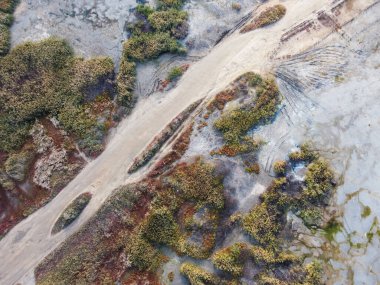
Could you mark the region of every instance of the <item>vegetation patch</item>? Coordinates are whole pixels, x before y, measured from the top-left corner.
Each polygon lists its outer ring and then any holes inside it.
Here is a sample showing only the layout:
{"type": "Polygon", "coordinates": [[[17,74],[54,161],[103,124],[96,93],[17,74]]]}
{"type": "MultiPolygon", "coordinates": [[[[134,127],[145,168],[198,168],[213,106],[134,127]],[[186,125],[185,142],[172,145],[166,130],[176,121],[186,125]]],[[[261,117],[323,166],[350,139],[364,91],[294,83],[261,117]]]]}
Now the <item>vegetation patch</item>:
{"type": "Polygon", "coordinates": [[[277,176],[284,176],[286,174],[287,170],[287,162],[283,160],[279,160],[274,163],[273,168],[274,171],[277,176]]]}
{"type": "Polygon", "coordinates": [[[227,272],[234,276],[240,276],[243,274],[245,259],[243,255],[247,253],[247,244],[243,243],[236,243],[231,246],[224,248],[214,253],[212,257],[212,261],[215,267],[220,270],[227,272]]]}
{"type": "Polygon", "coordinates": [[[258,28],[264,27],[274,23],[280,20],[286,14],[286,10],[285,6],[279,4],[271,7],[269,7],[258,15],[255,19],[245,26],[240,30],[241,33],[245,33],[254,30],[258,28]]]}
{"type": "Polygon", "coordinates": [[[87,192],[80,195],[72,202],[70,204],[64,211],[60,216],[54,225],[52,230],[52,234],[56,234],[57,233],[68,226],[78,218],[81,213],[85,208],[90,201],[92,196],[92,194],[87,192]]]}
{"type": "Polygon", "coordinates": [[[7,152],[17,149],[24,144],[30,129],[35,120],[50,115],[56,115],[64,128],[78,138],[82,147],[90,152],[98,150],[98,145],[102,144],[101,135],[101,129],[97,122],[95,117],[90,114],[85,105],[93,90],[97,90],[101,84],[113,78],[113,62],[108,58],[99,58],[86,61],[74,57],[71,48],[63,41],[51,38],[40,42],[34,43],[29,42],[15,48],[7,55],[0,59],[1,104],[0,129],[0,149],[7,152]]]}
{"type": "Polygon", "coordinates": [[[202,284],[217,285],[222,284],[222,282],[219,277],[213,274],[206,271],[200,267],[196,265],[189,263],[183,263],[181,266],[180,271],[189,281],[191,285],[204,285],[202,284]]]}
{"type": "Polygon", "coordinates": [[[160,132],[140,155],[135,158],[132,164],[128,170],[128,173],[132,173],[136,171],[143,166],[149,162],[168,140],[178,129],[182,124],[191,114],[199,105],[203,99],[200,99],[192,104],[188,107],[176,117],[160,132]]]}
{"type": "Polygon", "coordinates": [[[148,175],[150,177],[156,177],[161,174],[165,172],[167,170],[169,170],[173,163],[179,160],[185,153],[188,148],[190,141],[190,137],[192,133],[193,129],[193,123],[191,123],[183,132],[174,144],[171,151],[158,162],[156,164],[148,175]]]}
{"type": "Polygon", "coordinates": [[[281,100],[279,91],[274,79],[263,79],[258,75],[254,73],[248,73],[236,80],[238,81],[243,81],[244,85],[239,88],[253,88],[255,92],[251,102],[247,103],[242,106],[225,113],[215,121],[214,126],[217,130],[221,132],[226,144],[220,149],[212,152],[212,154],[222,154],[230,156],[234,156],[243,153],[250,152],[257,149],[261,142],[256,141],[251,138],[246,137],[246,133],[251,129],[263,124],[268,123],[278,110],[278,106],[281,100]]]}
{"type": "Polygon", "coordinates": [[[223,91],[217,94],[213,100],[207,105],[207,110],[209,115],[210,114],[216,109],[222,111],[227,103],[237,98],[237,91],[235,88],[231,88],[223,91]]]}
{"type": "Polygon", "coordinates": [[[137,239],[132,230],[140,224],[147,211],[147,204],[150,200],[148,189],[156,191],[156,184],[147,181],[120,187],[107,200],[93,217],[76,233],[69,238],[57,249],[44,260],[35,270],[36,284],[111,284],[119,280],[129,280],[136,277],[133,270],[129,270],[127,275],[123,272],[130,266],[126,260],[126,246],[136,249],[136,255],[145,260],[140,264],[149,263],[154,268],[154,262],[160,263],[162,255],[143,241],[137,239]]]}
{"type": "Polygon", "coordinates": [[[169,72],[166,80],[169,80],[167,81],[172,82],[179,79],[184,73],[188,68],[190,66],[186,65],[181,65],[183,66],[177,66],[172,68],[169,72]]]}
{"type": "Polygon", "coordinates": [[[10,27],[13,21],[13,16],[12,14],[17,3],[17,0],[1,0],[0,3],[0,57],[4,56],[5,55],[9,52],[10,48],[10,40],[11,40],[9,27],[10,27]]]}

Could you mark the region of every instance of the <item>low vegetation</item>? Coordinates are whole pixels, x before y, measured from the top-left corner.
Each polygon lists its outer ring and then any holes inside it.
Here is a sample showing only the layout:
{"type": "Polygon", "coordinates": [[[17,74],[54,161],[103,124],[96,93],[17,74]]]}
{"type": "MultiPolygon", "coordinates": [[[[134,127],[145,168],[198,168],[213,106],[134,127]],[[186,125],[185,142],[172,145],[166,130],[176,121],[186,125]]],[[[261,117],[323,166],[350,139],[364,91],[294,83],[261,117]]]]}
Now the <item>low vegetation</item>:
{"type": "Polygon", "coordinates": [[[169,70],[168,74],[167,79],[169,82],[172,82],[179,79],[184,73],[187,70],[188,66],[189,65],[185,65],[181,66],[176,66],[169,70]]]}
{"type": "Polygon", "coordinates": [[[274,23],[278,21],[283,17],[284,17],[286,13],[286,9],[284,5],[279,4],[268,8],[262,12],[252,21],[241,29],[241,33],[249,32],[258,28],[264,27],[274,23]]]}
{"type": "Polygon", "coordinates": [[[56,234],[57,233],[68,226],[77,219],[82,212],[90,201],[92,196],[92,194],[87,192],[78,196],[64,211],[60,216],[54,225],[52,230],[52,234],[56,234]]]}
{"type": "Polygon", "coordinates": [[[0,1],[0,57],[5,55],[9,52],[10,46],[10,32],[9,28],[13,22],[13,18],[12,14],[14,10],[17,3],[17,0],[4,0],[0,1]]]}
{"type": "Polygon", "coordinates": [[[189,106],[172,120],[153,140],[140,155],[137,156],[128,170],[128,173],[132,173],[136,171],[149,162],[154,156],[162,147],[173,135],[184,122],[199,105],[203,101],[200,99],[189,106]]]}
{"type": "Polygon", "coordinates": [[[223,113],[221,117],[216,120],[214,124],[215,129],[221,132],[225,141],[225,145],[218,150],[212,152],[212,154],[219,154],[230,156],[235,156],[242,153],[251,152],[258,149],[258,148],[262,142],[256,141],[246,135],[248,131],[262,124],[268,123],[276,113],[281,100],[280,93],[274,79],[269,78],[265,79],[261,78],[258,74],[252,73],[248,73],[235,80],[242,82],[239,88],[249,90],[250,87],[256,92],[250,103],[245,103],[245,104],[230,111],[223,113]]]}
{"type": "Polygon", "coordinates": [[[128,27],[131,36],[124,44],[122,57],[119,72],[116,79],[116,83],[118,92],[118,103],[129,110],[134,106],[135,100],[133,96],[133,92],[136,74],[135,68],[137,63],[147,61],[156,58],[164,53],[183,53],[187,51],[178,40],[184,38],[188,32],[188,23],[187,25],[188,16],[186,12],[180,10],[183,4],[181,0],[167,0],[163,1],[158,1],[158,9],[156,10],[147,5],[137,5],[136,12],[137,21],[128,27]]]}
{"type": "Polygon", "coordinates": [[[193,129],[193,123],[187,127],[173,145],[172,150],[159,161],[156,163],[151,171],[148,175],[150,178],[156,177],[161,174],[170,169],[174,163],[180,159],[185,153],[188,148],[190,141],[190,137],[192,133],[193,129]]]}
{"type": "Polygon", "coordinates": [[[212,257],[212,261],[215,267],[220,270],[224,271],[234,276],[241,276],[243,273],[245,260],[244,255],[246,255],[247,249],[247,244],[243,243],[236,243],[231,246],[224,248],[214,253],[212,257]]]}
{"type": "Polygon", "coordinates": [[[204,284],[217,285],[221,284],[221,280],[216,276],[206,271],[200,267],[190,263],[184,263],[181,265],[180,272],[185,276],[186,276],[189,281],[191,285],[202,285],[204,284]]]}
{"type": "Polygon", "coordinates": [[[92,93],[108,80],[113,78],[113,64],[110,58],[98,58],[85,61],[79,58],[75,58],[71,49],[65,41],[51,38],[40,42],[34,43],[29,42],[15,48],[7,55],[0,59],[0,81],[2,85],[0,93],[1,112],[0,121],[0,150],[8,152],[20,148],[24,143],[35,120],[49,115],[56,116],[65,129],[77,137],[82,148],[91,152],[97,152],[102,142],[103,127],[98,124],[96,119],[86,105],[88,99],[94,97],[92,93]]]}
{"type": "MultiPolygon", "coordinates": [[[[217,271],[207,271],[199,265],[187,262],[181,265],[180,272],[192,285],[213,284],[233,285],[240,284],[239,278],[244,277],[248,267],[254,266],[255,274],[251,279],[258,284],[283,284],[322,285],[323,264],[315,261],[305,265],[304,256],[297,256],[287,251],[283,238],[290,243],[294,237],[288,230],[287,215],[290,211],[302,218],[307,226],[320,227],[323,211],[334,187],[334,174],[328,163],[315,152],[310,145],[303,145],[286,160],[276,162],[273,167],[277,177],[260,197],[258,203],[246,214],[232,213],[233,202],[223,184],[226,170],[217,163],[206,161],[200,157],[188,158],[186,162],[173,163],[180,158],[188,147],[192,126],[189,126],[174,144],[174,150],[157,165],[147,178],[138,183],[122,187],[108,200],[91,222],[57,251],[46,259],[36,270],[37,284],[63,283],[100,284],[115,283],[128,284],[146,282],[158,285],[163,264],[170,259],[163,254],[169,249],[178,255],[198,259],[210,259],[217,271]],[[240,228],[247,242],[237,242],[214,251],[215,246],[223,244],[228,232],[240,228]],[[305,182],[295,181],[288,172],[301,165],[306,167],[305,182]]],[[[234,91],[252,97],[250,103],[241,108],[241,112],[258,111],[257,104],[268,111],[250,121],[255,126],[272,118],[276,112],[280,95],[269,81],[253,73],[238,79],[241,88],[234,91]]],[[[226,123],[221,131],[227,146],[239,145],[238,153],[248,152],[258,147],[245,136],[251,127],[234,126],[230,123],[226,123]]],[[[221,99],[211,103],[208,111],[222,110],[221,119],[228,121],[232,111],[224,111],[227,100],[221,99]]],[[[254,172],[256,160],[244,154],[242,161],[254,172]]]]}

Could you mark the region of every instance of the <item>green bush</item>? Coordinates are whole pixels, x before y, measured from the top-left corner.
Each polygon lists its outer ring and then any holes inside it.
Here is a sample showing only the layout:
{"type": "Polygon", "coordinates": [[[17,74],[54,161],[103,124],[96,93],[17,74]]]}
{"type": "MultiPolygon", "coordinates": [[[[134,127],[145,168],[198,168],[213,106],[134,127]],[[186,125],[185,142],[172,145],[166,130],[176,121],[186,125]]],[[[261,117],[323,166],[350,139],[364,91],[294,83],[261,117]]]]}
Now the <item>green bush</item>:
{"type": "Polygon", "coordinates": [[[2,24],[0,24],[0,56],[7,54],[10,48],[10,32],[8,27],[2,24]]]}
{"type": "Polygon", "coordinates": [[[158,32],[169,33],[173,37],[179,39],[183,38],[187,35],[188,27],[187,21],[188,17],[187,12],[174,9],[170,9],[163,11],[158,11],[151,13],[148,17],[148,21],[153,29],[158,32]]]}
{"type": "Polygon", "coordinates": [[[54,225],[52,230],[52,234],[54,234],[60,231],[68,226],[79,216],[90,201],[92,196],[92,194],[88,193],[84,193],[80,195],[72,202],[70,204],[64,211],[60,216],[54,225]]]}
{"type": "Polygon", "coordinates": [[[314,162],[309,165],[306,172],[305,180],[306,186],[303,192],[305,198],[311,201],[321,201],[326,194],[333,189],[333,185],[332,180],[333,182],[334,175],[328,163],[324,160],[320,158],[314,162]]]}
{"type": "Polygon", "coordinates": [[[227,272],[235,276],[240,276],[243,274],[244,266],[244,262],[243,253],[246,251],[248,246],[244,243],[236,243],[231,246],[222,249],[214,253],[212,257],[212,262],[217,269],[227,272]]]}
{"type": "Polygon", "coordinates": [[[127,60],[133,61],[140,62],[156,58],[160,55],[167,52],[174,53],[181,53],[185,51],[179,42],[175,39],[171,37],[169,33],[157,32],[159,33],[144,33],[140,35],[131,37],[124,45],[124,55],[127,60]]]}
{"type": "Polygon", "coordinates": [[[188,201],[193,201],[197,203],[197,207],[201,208],[205,206],[209,206],[213,209],[221,210],[224,206],[223,185],[221,178],[215,175],[215,169],[213,165],[206,163],[199,158],[196,162],[190,165],[179,165],[170,177],[169,180],[170,185],[177,191],[177,195],[188,201]]]}
{"type": "Polygon", "coordinates": [[[89,60],[85,60],[74,57],[73,52],[66,42],[55,38],[50,38],[39,42],[28,42],[16,47],[8,54],[0,59],[0,80],[1,84],[0,97],[0,150],[9,152],[18,148],[24,143],[30,127],[36,120],[49,115],[57,116],[67,130],[77,136],[79,140],[83,140],[82,144],[87,145],[86,141],[98,141],[99,129],[97,125],[96,118],[85,105],[87,97],[94,97],[99,91],[103,91],[103,85],[107,82],[112,80],[114,75],[112,61],[108,58],[101,58],[89,60]]]}
{"type": "Polygon", "coordinates": [[[286,184],[286,178],[279,178],[274,180],[272,184],[268,188],[260,197],[261,203],[253,207],[249,213],[243,218],[243,229],[260,244],[267,247],[270,250],[274,250],[278,247],[277,241],[277,237],[283,226],[281,222],[281,218],[288,206],[289,202],[287,196],[281,191],[286,184]]]}
{"type": "Polygon", "coordinates": [[[171,8],[180,9],[183,5],[185,1],[183,0],[158,0],[158,5],[159,9],[163,10],[164,9],[169,9],[171,8]]]}
{"type": "Polygon", "coordinates": [[[277,241],[277,236],[281,228],[277,215],[271,212],[265,204],[261,203],[253,208],[249,213],[243,220],[243,227],[246,232],[253,238],[258,242],[263,245],[268,245],[275,246],[277,241]]]}
{"type": "Polygon", "coordinates": [[[196,265],[189,263],[183,263],[180,268],[180,272],[185,276],[186,276],[189,281],[191,285],[219,285],[221,284],[221,280],[216,276],[206,271],[200,267],[196,265]]]}
{"type": "Polygon", "coordinates": [[[118,93],[117,101],[119,105],[126,107],[130,109],[133,107],[134,103],[133,90],[134,90],[136,74],[136,64],[127,60],[123,58],[121,62],[118,74],[116,80],[116,86],[118,93]]]}
{"type": "Polygon", "coordinates": [[[273,168],[274,171],[277,176],[284,176],[286,174],[287,162],[283,160],[279,160],[274,163],[273,168]]]}
{"type": "Polygon", "coordinates": [[[322,279],[323,270],[321,262],[317,261],[313,261],[305,266],[306,275],[305,282],[304,284],[311,285],[321,285],[323,284],[322,279]]]}
{"type": "Polygon", "coordinates": [[[313,151],[311,146],[310,143],[304,143],[300,146],[300,150],[293,152],[289,154],[289,158],[291,162],[304,162],[309,163],[318,158],[318,154],[314,151],[313,151]]]}
{"type": "Polygon", "coordinates": [[[4,25],[10,27],[13,22],[13,16],[11,14],[5,13],[0,11],[0,25],[4,25]]]}
{"type": "Polygon", "coordinates": [[[259,16],[250,23],[243,27],[241,31],[242,33],[246,32],[262,27],[272,24],[280,20],[281,18],[285,16],[286,12],[286,7],[284,6],[279,4],[268,8],[259,14],[259,16]]]}
{"type": "Polygon", "coordinates": [[[240,154],[247,153],[257,150],[263,142],[254,140],[246,136],[247,132],[251,129],[267,122],[274,116],[277,111],[280,100],[280,94],[277,85],[273,79],[267,79],[263,80],[260,75],[250,72],[239,77],[235,82],[239,82],[240,86],[239,88],[242,89],[250,87],[254,87],[256,91],[256,97],[249,103],[225,113],[214,122],[214,127],[223,134],[225,145],[219,149],[211,152],[211,155],[220,155],[235,156],[240,154]]]}
{"type": "Polygon", "coordinates": [[[167,78],[167,80],[172,81],[176,80],[177,79],[182,76],[184,71],[183,70],[180,66],[175,66],[177,67],[173,67],[169,72],[167,78]]]}
{"type": "Polygon", "coordinates": [[[12,13],[18,1],[19,0],[0,0],[0,11],[8,13],[12,13]]]}
{"type": "Polygon", "coordinates": [[[161,209],[156,209],[152,211],[148,217],[143,227],[143,234],[145,238],[154,243],[170,245],[174,246],[179,236],[179,230],[175,220],[172,214],[168,209],[164,208],[159,208],[161,209]]]}

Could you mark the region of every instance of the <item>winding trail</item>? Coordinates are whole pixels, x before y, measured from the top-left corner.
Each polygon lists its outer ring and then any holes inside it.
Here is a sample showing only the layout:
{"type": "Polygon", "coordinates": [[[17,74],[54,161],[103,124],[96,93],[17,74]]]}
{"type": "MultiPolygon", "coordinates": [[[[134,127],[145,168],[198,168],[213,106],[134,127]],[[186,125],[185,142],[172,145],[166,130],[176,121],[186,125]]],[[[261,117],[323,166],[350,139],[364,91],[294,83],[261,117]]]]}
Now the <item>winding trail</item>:
{"type": "MultiPolygon", "coordinates": [[[[218,45],[205,57],[191,67],[179,82],[177,87],[164,97],[158,99],[159,95],[153,95],[138,103],[132,114],[121,122],[105,151],[96,159],[88,164],[76,178],[66,187],[48,204],[15,226],[0,242],[0,284],[8,285],[15,284],[34,284],[33,270],[38,263],[91,217],[115,188],[128,180],[127,169],[133,160],[156,135],[177,115],[192,103],[205,96],[211,96],[221,90],[231,81],[246,71],[253,70],[260,72],[270,72],[278,62],[278,58],[288,54],[296,54],[314,45],[322,38],[333,32],[335,28],[324,26],[317,30],[297,36],[285,43],[281,43],[281,37],[290,27],[307,19],[312,18],[316,19],[316,11],[323,9],[330,9],[334,0],[289,0],[280,2],[287,7],[287,15],[277,23],[266,28],[243,34],[235,32],[218,45]],[[50,233],[53,224],[65,207],[79,194],[87,191],[93,193],[92,200],[77,221],[63,231],[53,236],[50,233]]],[[[357,0],[352,15],[347,15],[347,21],[376,0],[357,0]]],[[[264,6],[276,4],[280,1],[267,1],[264,6]]]]}

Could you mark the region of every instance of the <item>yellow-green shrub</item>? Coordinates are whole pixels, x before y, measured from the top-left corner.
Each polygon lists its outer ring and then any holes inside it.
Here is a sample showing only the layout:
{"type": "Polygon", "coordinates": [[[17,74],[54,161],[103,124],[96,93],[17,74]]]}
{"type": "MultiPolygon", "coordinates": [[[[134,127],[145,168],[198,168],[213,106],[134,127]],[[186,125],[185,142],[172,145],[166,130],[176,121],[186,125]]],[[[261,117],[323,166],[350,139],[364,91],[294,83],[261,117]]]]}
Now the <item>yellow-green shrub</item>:
{"type": "Polygon", "coordinates": [[[303,194],[308,200],[317,201],[321,200],[325,194],[332,190],[333,186],[332,182],[334,176],[332,171],[328,164],[325,160],[320,158],[314,162],[309,165],[306,172],[305,179],[306,186],[303,192],[303,194]]]}
{"type": "Polygon", "coordinates": [[[157,32],[162,32],[169,33],[173,37],[179,39],[184,38],[187,34],[188,26],[187,22],[188,16],[187,12],[174,9],[167,10],[161,11],[156,11],[148,15],[148,21],[153,29],[157,32]]]}
{"type": "Polygon", "coordinates": [[[169,33],[163,32],[158,32],[156,33],[143,33],[139,35],[132,37],[124,43],[124,55],[127,60],[139,62],[144,61],[155,58],[164,53],[181,53],[186,51],[177,40],[171,37],[169,33]]]}
{"type": "Polygon", "coordinates": [[[200,267],[190,263],[183,263],[181,266],[180,270],[181,274],[185,275],[189,281],[191,285],[219,285],[221,284],[221,280],[216,276],[206,271],[200,267]]]}
{"type": "Polygon", "coordinates": [[[224,271],[231,274],[235,276],[240,276],[243,274],[244,266],[245,261],[243,255],[246,250],[248,246],[244,243],[236,243],[231,246],[221,249],[213,254],[212,258],[212,262],[217,269],[224,271]]]}

